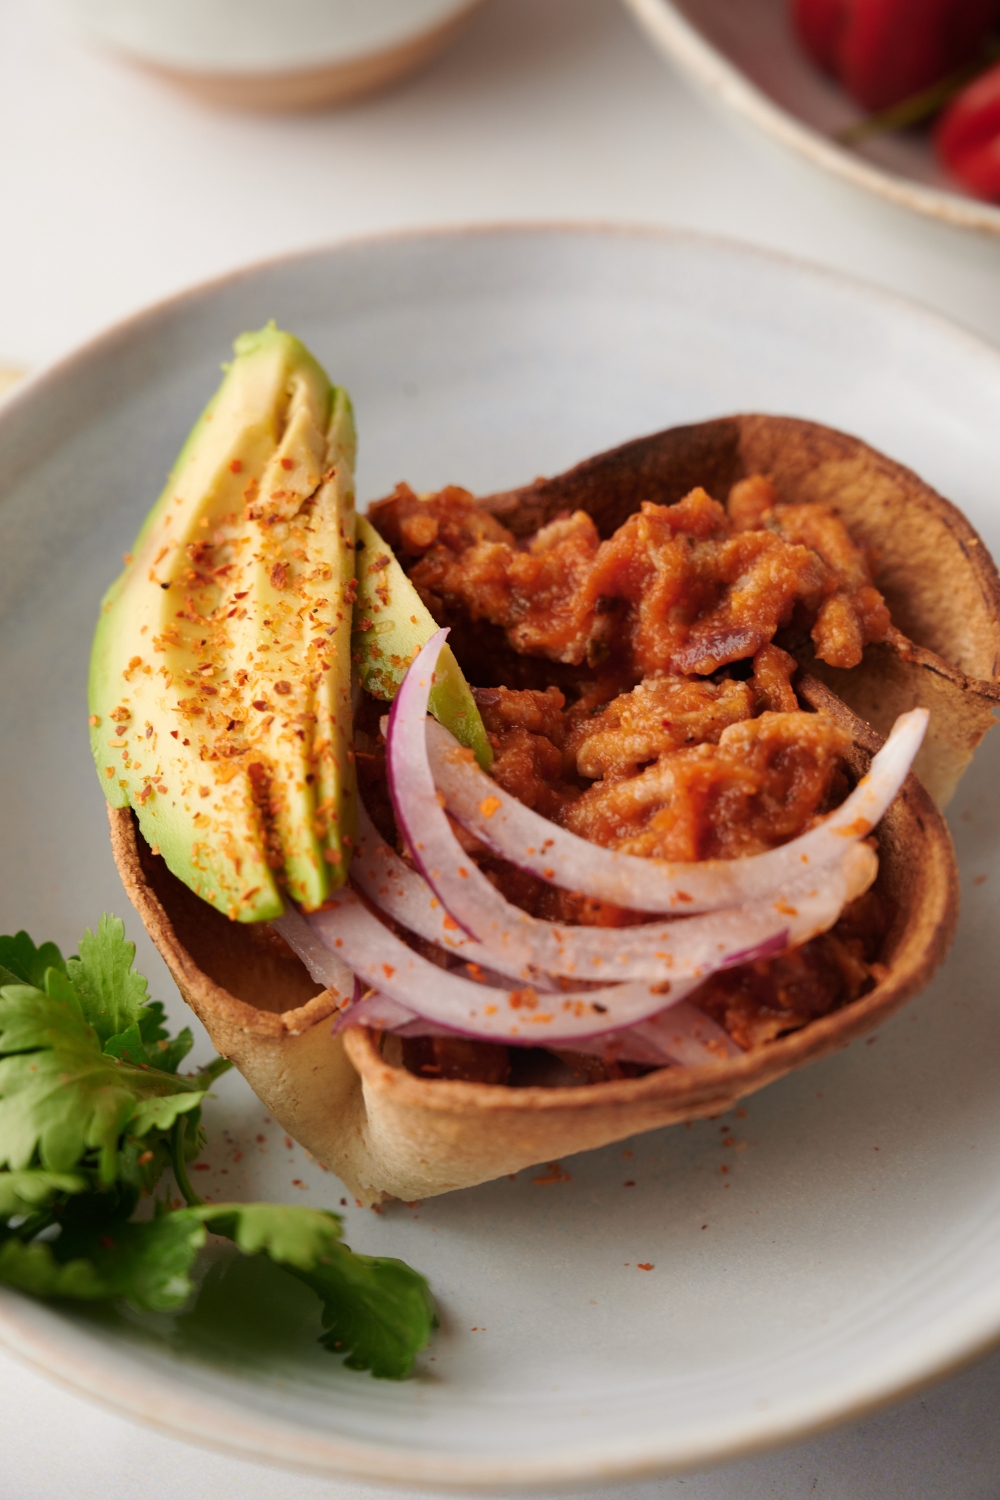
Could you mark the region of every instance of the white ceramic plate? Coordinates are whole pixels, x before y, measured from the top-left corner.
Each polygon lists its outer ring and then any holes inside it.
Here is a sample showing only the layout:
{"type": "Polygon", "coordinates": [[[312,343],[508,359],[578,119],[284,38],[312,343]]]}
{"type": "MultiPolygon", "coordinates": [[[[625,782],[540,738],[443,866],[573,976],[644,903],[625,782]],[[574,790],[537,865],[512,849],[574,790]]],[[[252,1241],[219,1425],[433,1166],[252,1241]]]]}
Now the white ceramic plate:
{"type": "Polygon", "coordinates": [[[788,0],[625,0],[657,46],[729,107],[810,160],[868,190],[914,210],[957,225],[1000,234],[1000,209],[965,195],[939,167],[925,133],[900,133],[874,138],[853,150],[840,146],[832,139],[839,130],[861,118],[859,106],[813,65],[792,34],[788,0]]]}
{"type": "MultiPolygon", "coordinates": [[[[347,1211],[349,1241],[358,1249],[402,1255],[431,1277],[445,1320],[415,1379],[396,1386],[347,1372],[316,1346],[307,1308],[249,1267],[257,1315],[233,1314],[228,1283],[207,1282],[199,1316],[174,1319],[83,1313],[0,1294],[0,1340],[78,1390],[187,1437],[265,1459],[387,1480],[444,1485],[586,1483],[704,1463],[794,1437],[869,1408],[943,1372],[1000,1337],[1000,1021],[994,985],[1000,963],[998,741],[984,746],[951,811],[965,877],[965,915],[953,955],[935,985],[876,1038],[770,1088],[734,1116],[658,1133],[570,1161],[567,1180],[536,1184],[536,1171],[413,1207],[347,1211]]],[[[89,636],[99,600],[237,332],[273,317],[302,336],[355,398],[361,437],[360,494],[372,499],[404,476],[421,490],[452,480],[481,490],[509,487],[640,433],[746,408],[816,418],[857,433],[918,470],[962,505],[996,551],[1000,542],[1000,355],[933,316],[851,282],[731,244],[681,235],[562,229],[510,229],[369,241],[262,266],[150,310],[27,385],[0,413],[3,486],[0,603],[1,931],[21,926],[68,949],[105,907],[125,914],[146,972],[180,1024],[185,1010],[121,893],[107,846],[103,800],[88,758],[84,682],[89,636]]],[[[212,1170],[198,1179],[212,1196],[281,1198],[337,1207],[340,1187],[287,1145],[239,1078],[227,1076],[209,1113],[212,1170]]]]}

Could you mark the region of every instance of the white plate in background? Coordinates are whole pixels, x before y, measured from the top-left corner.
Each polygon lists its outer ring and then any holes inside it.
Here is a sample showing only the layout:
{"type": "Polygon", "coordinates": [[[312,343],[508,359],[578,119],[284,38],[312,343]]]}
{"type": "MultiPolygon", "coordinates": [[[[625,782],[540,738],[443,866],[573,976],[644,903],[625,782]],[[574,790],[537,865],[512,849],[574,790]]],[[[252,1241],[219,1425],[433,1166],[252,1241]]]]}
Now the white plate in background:
{"type": "MultiPolygon", "coordinates": [[[[208,1282],[200,1319],[74,1311],[0,1291],[0,1341],[75,1389],[181,1436],[260,1459],[380,1480],[448,1486],[590,1484],[707,1463],[794,1438],[867,1410],[949,1370],[1000,1338],[1000,1069],[998,737],[985,743],[950,810],[965,881],[963,922],[952,954],[934,984],[876,1037],[778,1083],[721,1120],[665,1130],[567,1162],[568,1180],[535,1184],[538,1171],[379,1215],[347,1207],[347,1240],[360,1251],[400,1255],[430,1276],[444,1321],[414,1380],[392,1385],[346,1371],[315,1345],[308,1310],[253,1265],[241,1273],[259,1307],[232,1327],[230,1285],[208,1282]]],[[[361,441],[360,496],[368,501],[404,477],[420,490],[452,481],[477,489],[506,488],[658,427],[749,409],[804,416],[853,431],[915,468],[963,507],[995,552],[1000,550],[1000,355],[935,316],[845,279],[727,242],[664,232],[515,228],[373,239],[263,265],[188,293],[123,324],[13,394],[0,413],[0,696],[1,931],[22,927],[69,950],[105,908],[124,914],[142,966],[179,1026],[191,1019],[121,891],[108,848],[103,800],[88,754],[84,677],[96,607],[239,331],[273,318],[305,339],[355,401],[361,441]]],[[[208,1195],[340,1206],[341,1186],[288,1145],[239,1077],[227,1075],[207,1113],[211,1170],[197,1180],[208,1195]]]]}
{"type": "Polygon", "coordinates": [[[792,31],[789,0],[624,0],[657,47],[724,103],[775,138],[817,164],[863,188],[916,211],[959,226],[1000,234],[1000,208],[968,196],[938,165],[926,132],[898,132],[872,138],[854,149],[839,145],[833,138],[838,131],[860,119],[864,111],[813,64],[792,31]]]}

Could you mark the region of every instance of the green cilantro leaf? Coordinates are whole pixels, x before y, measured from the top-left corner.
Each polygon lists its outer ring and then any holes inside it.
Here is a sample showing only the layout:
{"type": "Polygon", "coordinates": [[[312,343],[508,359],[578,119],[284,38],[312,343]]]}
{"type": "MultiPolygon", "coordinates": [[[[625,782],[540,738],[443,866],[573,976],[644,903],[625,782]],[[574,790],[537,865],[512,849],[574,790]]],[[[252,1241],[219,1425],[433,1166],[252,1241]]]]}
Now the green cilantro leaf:
{"type": "Polygon", "coordinates": [[[436,1307],[426,1280],[400,1259],[353,1254],[347,1246],[339,1245],[309,1272],[288,1268],[315,1291],[322,1301],[323,1345],[332,1352],[345,1352],[347,1367],[370,1371],[379,1378],[401,1379],[410,1373],[416,1355],[427,1343],[437,1323],[436,1307]]]}
{"type": "Polygon", "coordinates": [[[193,1047],[194,1041],[190,1028],[185,1027],[172,1039],[167,1029],[164,1005],[158,1001],[153,1001],[144,1008],[138,1022],[141,1036],[147,1050],[146,1061],[166,1072],[174,1073],[193,1047]]]}
{"type": "Polygon", "coordinates": [[[192,1292],[190,1273],[195,1259],[206,1238],[205,1228],[189,1211],[183,1210],[138,1223],[118,1222],[103,1228],[67,1228],[54,1243],[36,1241],[28,1246],[13,1238],[0,1245],[0,1281],[40,1296],[93,1300],[121,1296],[138,1308],[166,1312],[182,1305],[192,1292]]]}
{"type": "MultiPolygon", "coordinates": [[[[192,1101],[183,1107],[191,1109],[205,1096],[198,1079],[186,1079],[141,1066],[133,1067],[103,1053],[93,1029],[83,1019],[77,999],[80,991],[51,967],[45,977],[50,994],[24,984],[0,988],[0,1164],[19,1171],[36,1163],[54,1172],[70,1172],[90,1150],[99,1153],[98,1170],[104,1184],[114,1181],[119,1138],[128,1122],[139,1112],[141,1103],[183,1093],[192,1101]]],[[[147,1108],[138,1115],[142,1133],[164,1118],[176,1118],[177,1111],[160,1114],[147,1108]]]]}
{"type": "Polygon", "coordinates": [[[147,980],[132,969],[136,946],[125,939],[124,922],[106,913],[99,920],[96,935],[88,929],[80,943],[80,957],[67,960],[66,971],[80,1001],[84,1016],[94,1028],[102,1044],[139,1021],[142,1011],[148,1004],[147,980]]]}
{"type": "Polygon", "coordinates": [[[188,1078],[176,1075],[193,1042],[189,1028],[170,1039],[161,1003],[149,1001],[145,979],[131,970],[135,951],[118,919],[106,915],[80,943],[80,956],[64,962],[56,945],[35,946],[26,933],[0,938],[0,1281],[44,1297],[87,1299],[122,1297],[141,1309],[164,1311],[180,1307],[192,1290],[191,1271],[208,1229],[232,1240],[246,1256],[263,1255],[311,1288],[321,1300],[322,1345],[343,1355],[347,1365],[388,1379],[405,1377],[437,1322],[427,1281],[398,1260],[354,1255],[342,1242],[338,1215],[295,1205],[203,1204],[191,1187],[186,1168],[204,1146],[199,1110],[210,1085],[231,1064],[220,1056],[188,1078]],[[189,1206],[172,1212],[159,1202],[151,1221],[131,1221],[141,1195],[152,1193],[168,1164],[189,1206]]]}
{"type": "Polygon", "coordinates": [[[0,1220],[20,1215],[32,1214],[48,1206],[59,1197],[85,1192],[89,1186],[86,1178],[80,1175],[55,1173],[38,1170],[0,1172],[0,1220]]]}
{"type": "Polygon", "coordinates": [[[411,1371],[417,1353],[425,1346],[436,1323],[436,1310],[426,1280],[400,1260],[356,1255],[340,1242],[341,1224],[338,1215],[305,1207],[259,1204],[208,1205],[190,1209],[215,1232],[233,1240],[245,1254],[265,1253],[316,1292],[322,1303],[323,1346],[345,1356],[347,1366],[382,1378],[401,1379],[411,1371]]]}
{"type": "Polygon", "coordinates": [[[260,1203],[230,1203],[217,1205],[200,1205],[191,1210],[216,1233],[230,1239],[246,1254],[266,1253],[273,1261],[302,1270],[309,1270],[340,1241],[342,1230],[340,1216],[330,1212],[297,1205],[275,1205],[260,1203]]]}
{"type": "Polygon", "coordinates": [[[38,949],[26,932],[21,931],[13,936],[0,936],[0,984],[15,983],[26,983],[42,989],[46,968],[53,968],[64,971],[66,966],[58,947],[52,943],[45,943],[38,949]]]}
{"type": "Polygon", "coordinates": [[[30,1294],[41,1297],[62,1297],[94,1301],[108,1296],[107,1289],[90,1262],[82,1259],[62,1266],[55,1258],[51,1244],[41,1241],[26,1244],[14,1236],[0,1244],[0,1281],[30,1294]]]}
{"type": "Polygon", "coordinates": [[[147,1098],[137,1103],[134,1114],[129,1122],[130,1133],[141,1139],[154,1127],[165,1133],[171,1129],[180,1115],[197,1110],[205,1096],[205,1091],[200,1091],[147,1098]]]}

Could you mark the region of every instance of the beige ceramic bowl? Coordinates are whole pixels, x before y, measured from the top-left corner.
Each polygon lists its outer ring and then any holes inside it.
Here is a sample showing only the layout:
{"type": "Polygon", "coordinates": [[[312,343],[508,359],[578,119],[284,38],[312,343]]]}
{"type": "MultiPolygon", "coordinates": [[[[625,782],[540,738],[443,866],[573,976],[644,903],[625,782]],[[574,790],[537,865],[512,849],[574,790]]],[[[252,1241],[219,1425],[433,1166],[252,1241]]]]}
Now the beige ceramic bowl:
{"type": "Polygon", "coordinates": [[[458,31],[481,0],[270,0],[65,0],[87,33],[137,64],[214,105],[265,111],[308,110],[345,104],[383,88],[428,62],[458,31]]]}

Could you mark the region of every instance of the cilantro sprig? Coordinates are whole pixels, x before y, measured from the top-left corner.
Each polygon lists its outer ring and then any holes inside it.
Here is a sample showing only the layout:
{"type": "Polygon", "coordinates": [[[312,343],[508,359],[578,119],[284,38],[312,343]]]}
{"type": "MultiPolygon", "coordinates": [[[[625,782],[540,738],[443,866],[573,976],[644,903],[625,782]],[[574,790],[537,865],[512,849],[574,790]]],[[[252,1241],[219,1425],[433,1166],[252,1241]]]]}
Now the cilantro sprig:
{"type": "Polygon", "coordinates": [[[137,1308],[163,1312],[179,1308],[192,1296],[194,1263],[210,1232],[229,1239],[246,1255],[263,1255],[317,1293],[321,1344],[344,1357],[346,1365],[385,1378],[404,1378],[436,1324],[436,1311],[425,1279],[399,1260],[354,1254],[341,1240],[342,1218],[326,1210],[259,1203],[205,1204],[192,1189],[187,1169],[204,1147],[200,1108],[215,1078],[232,1066],[221,1057],[188,1076],[177,1071],[193,1044],[188,1028],[170,1038],[161,1003],[149,1000],[146,980],[133,969],[135,946],[126,941],[123,922],[107,915],[81,940],[79,955],[65,961],[54,943],[36,947],[26,933],[0,938],[0,1281],[36,1296],[90,1300],[124,1298],[137,1308]],[[162,1175],[170,1167],[186,1206],[170,1208],[169,1194],[154,1196],[162,1175]],[[154,1194],[152,1218],[133,1218],[142,1198],[154,1194]]]}

